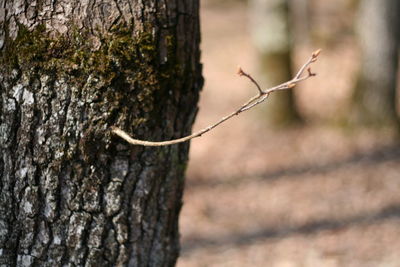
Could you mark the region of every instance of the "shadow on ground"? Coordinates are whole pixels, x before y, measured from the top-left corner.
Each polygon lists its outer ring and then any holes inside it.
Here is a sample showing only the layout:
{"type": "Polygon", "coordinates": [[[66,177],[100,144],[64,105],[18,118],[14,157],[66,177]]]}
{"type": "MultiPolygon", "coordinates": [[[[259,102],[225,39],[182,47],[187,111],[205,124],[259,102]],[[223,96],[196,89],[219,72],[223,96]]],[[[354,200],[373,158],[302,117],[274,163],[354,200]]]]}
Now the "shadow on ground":
{"type": "MultiPolygon", "coordinates": [[[[270,239],[281,239],[290,237],[296,235],[307,235],[314,234],[324,231],[334,231],[352,227],[366,226],[380,223],[389,220],[400,220],[400,203],[395,202],[382,207],[376,211],[358,214],[343,218],[327,218],[296,225],[284,225],[270,226],[252,231],[246,232],[240,232],[208,238],[194,235],[182,242],[182,253],[187,255],[199,248],[214,248],[226,246],[234,247],[239,246],[249,245],[253,243],[270,239]]],[[[222,180],[220,177],[207,177],[207,180],[197,180],[193,176],[188,182],[187,186],[189,190],[207,189],[217,186],[237,186],[246,182],[263,181],[272,181],[286,179],[304,179],[316,174],[327,174],[323,177],[330,178],[328,174],[339,169],[342,168],[347,168],[358,165],[376,165],[382,163],[400,160],[400,145],[396,144],[386,146],[382,146],[373,150],[361,153],[357,153],[347,158],[322,164],[318,164],[292,167],[269,172],[257,173],[246,176],[237,176],[222,180]]]]}
{"type": "Polygon", "coordinates": [[[201,179],[196,179],[196,177],[192,177],[187,181],[187,190],[195,190],[201,188],[208,188],[218,186],[234,186],[249,181],[270,181],[284,179],[295,179],[300,177],[304,178],[306,173],[310,175],[328,173],[338,169],[348,167],[359,164],[377,164],[385,162],[400,160],[400,145],[397,144],[384,146],[362,153],[357,153],[347,158],[322,164],[307,165],[290,167],[268,172],[256,173],[243,176],[238,176],[230,177],[221,181],[220,177],[207,177],[207,180],[201,179]]]}
{"type": "Polygon", "coordinates": [[[198,237],[193,237],[182,244],[182,253],[187,254],[199,248],[226,246],[239,246],[248,245],[258,241],[275,238],[286,238],[293,235],[305,235],[314,234],[323,231],[333,231],[343,229],[349,227],[376,224],[386,220],[395,219],[400,219],[400,203],[389,205],[378,211],[370,213],[361,214],[338,220],[330,219],[329,218],[295,226],[286,226],[265,228],[250,232],[233,234],[226,236],[222,236],[210,239],[198,237]]]}

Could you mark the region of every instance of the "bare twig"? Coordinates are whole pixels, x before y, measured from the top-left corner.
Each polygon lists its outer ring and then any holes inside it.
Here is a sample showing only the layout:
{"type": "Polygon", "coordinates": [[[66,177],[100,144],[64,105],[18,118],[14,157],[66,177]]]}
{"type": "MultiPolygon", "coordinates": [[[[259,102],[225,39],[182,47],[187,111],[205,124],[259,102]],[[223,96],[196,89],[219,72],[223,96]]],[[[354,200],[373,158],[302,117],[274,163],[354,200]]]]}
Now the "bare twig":
{"type": "Polygon", "coordinates": [[[263,94],[263,92],[260,86],[252,77],[252,76],[242,70],[240,66],[238,70],[238,75],[240,76],[244,76],[248,78],[257,88],[259,93],[259,95],[263,94]]]}
{"type": "Polygon", "coordinates": [[[117,127],[111,127],[111,131],[129,143],[133,145],[152,146],[162,146],[171,145],[188,141],[194,138],[199,137],[226,121],[235,116],[245,111],[250,109],[259,104],[265,101],[271,93],[276,91],[290,89],[296,86],[298,83],[316,75],[316,74],[311,71],[310,65],[316,61],[321,51],[322,50],[318,50],[313,52],[311,56],[307,61],[300,69],[293,79],[271,88],[265,89],[267,90],[262,90],[258,83],[248,74],[244,72],[240,67],[238,73],[238,75],[246,77],[255,85],[258,91],[257,95],[251,98],[238,109],[226,116],[222,118],[217,122],[191,135],[184,137],[168,141],[163,141],[157,142],[140,140],[132,138],[126,132],[122,130],[117,127]],[[308,72],[305,75],[305,70],[308,72]]]}

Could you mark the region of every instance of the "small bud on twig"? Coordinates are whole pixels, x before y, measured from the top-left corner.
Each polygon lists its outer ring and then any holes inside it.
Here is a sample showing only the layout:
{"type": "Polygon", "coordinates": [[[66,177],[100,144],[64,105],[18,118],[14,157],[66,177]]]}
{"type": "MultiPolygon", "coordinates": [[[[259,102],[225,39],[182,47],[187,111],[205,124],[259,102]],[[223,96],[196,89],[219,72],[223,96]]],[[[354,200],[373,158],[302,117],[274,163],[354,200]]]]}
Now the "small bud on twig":
{"type": "Polygon", "coordinates": [[[318,59],[317,58],[321,52],[323,50],[319,49],[315,51],[312,53],[312,62],[314,62],[318,59]]]}
{"type": "Polygon", "coordinates": [[[240,76],[246,75],[245,74],[241,67],[239,65],[237,74],[240,76]]]}
{"type": "Polygon", "coordinates": [[[307,67],[308,74],[310,77],[315,76],[317,76],[315,75],[317,74],[312,72],[310,66],[308,69],[307,67]]]}

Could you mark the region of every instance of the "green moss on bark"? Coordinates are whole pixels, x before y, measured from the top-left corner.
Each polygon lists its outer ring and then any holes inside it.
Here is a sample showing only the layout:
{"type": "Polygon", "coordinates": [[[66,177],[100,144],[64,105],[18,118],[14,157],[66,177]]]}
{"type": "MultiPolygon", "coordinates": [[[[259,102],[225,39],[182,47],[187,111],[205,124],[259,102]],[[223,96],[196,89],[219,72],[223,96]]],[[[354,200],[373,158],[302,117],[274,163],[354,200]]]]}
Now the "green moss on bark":
{"type": "MultiPolygon", "coordinates": [[[[95,74],[110,82],[119,75],[133,72],[138,73],[135,78],[138,82],[152,86],[161,78],[168,78],[176,74],[177,67],[175,63],[168,62],[159,68],[157,43],[152,33],[140,33],[136,37],[133,33],[133,29],[123,24],[114,26],[108,33],[98,34],[95,39],[87,32],[74,28],[66,35],[51,36],[47,33],[44,25],[40,25],[32,30],[23,25],[19,25],[18,33],[15,40],[8,39],[6,46],[2,51],[0,61],[2,65],[9,69],[15,68],[28,69],[37,67],[44,71],[56,70],[60,72],[65,72],[71,75],[83,77],[95,74]],[[100,41],[100,45],[95,49],[94,40],[100,41]]],[[[175,48],[174,36],[166,36],[164,42],[169,53],[175,48]]]]}
{"type": "MultiPolygon", "coordinates": [[[[113,87],[113,90],[104,90],[99,101],[106,101],[112,103],[110,113],[116,111],[127,98],[134,102],[140,112],[155,112],[154,105],[156,94],[163,95],[167,94],[168,88],[172,86],[171,81],[178,80],[182,75],[181,68],[177,62],[170,60],[175,58],[176,42],[174,35],[164,36],[162,40],[156,40],[151,32],[145,32],[138,34],[133,32],[133,28],[124,24],[114,25],[110,32],[93,34],[73,27],[66,35],[50,35],[46,30],[44,25],[40,25],[31,30],[20,24],[16,40],[8,39],[1,53],[0,64],[9,70],[18,69],[25,72],[37,71],[39,75],[43,73],[60,76],[67,75],[72,84],[83,90],[101,90],[101,87],[113,87]],[[166,46],[168,62],[161,63],[158,44],[166,46]],[[90,82],[93,78],[97,81],[95,86],[91,86],[90,82]]],[[[147,122],[147,116],[138,116],[132,123],[136,126],[147,122]]]]}

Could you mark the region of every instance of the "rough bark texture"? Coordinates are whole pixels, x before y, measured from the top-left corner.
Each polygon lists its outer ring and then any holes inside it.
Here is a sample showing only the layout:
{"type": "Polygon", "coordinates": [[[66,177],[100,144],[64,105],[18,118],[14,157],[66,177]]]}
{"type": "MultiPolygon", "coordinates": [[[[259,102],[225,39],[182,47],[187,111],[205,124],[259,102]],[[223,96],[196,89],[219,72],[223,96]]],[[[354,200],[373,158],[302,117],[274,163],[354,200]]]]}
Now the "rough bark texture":
{"type": "MultiPolygon", "coordinates": [[[[287,0],[275,0],[271,1],[259,0],[251,0],[251,7],[252,29],[255,45],[258,50],[258,55],[261,73],[261,77],[265,86],[270,87],[291,79],[292,75],[291,41],[289,3],[287,0]]],[[[300,121],[300,117],[295,105],[294,95],[292,90],[286,90],[276,94],[265,107],[266,111],[266,119],[271,123],[278,125],[285,125],[300,121]]]]}
{"type": "Polygon", "coordinates": [[[398,56],[400,36],[400,2],[397,0],[389,0],[385,1],[375,0],[365,0],[359,2],[359,18],[358,25],[359,41],[362,53],[362,64],[359,78],[356,86],[353,100],[354,108],[350,118],[356,122],[362,124],[376,126],[391,126],[395,125],[399,126],[399,120],[396,114],[396,102],[395,98],[398,67],[398,56]]]}
{"type": "Polygon", "coordinates": [[[72,0],[50,1],[18,0],[13,1],[1,0],[0,5],[0,93],[0,266],[174,266],[179,250],[178,216],[181,206],[184,175],[189,147],[188,143],[166,147],[154,148],[134,147],[111,135],[108,128],[113,125],[120,127],[138,138],[152,140],[167,140],[189,134],[196,114],[198,95],[202,85],[201,68],[199,61],[199,3],[195,0],[174,0],[84,1],[72,0]]]}

